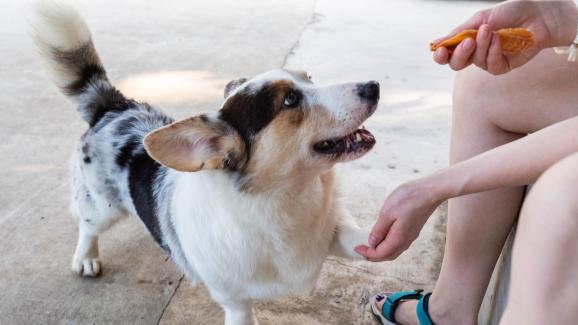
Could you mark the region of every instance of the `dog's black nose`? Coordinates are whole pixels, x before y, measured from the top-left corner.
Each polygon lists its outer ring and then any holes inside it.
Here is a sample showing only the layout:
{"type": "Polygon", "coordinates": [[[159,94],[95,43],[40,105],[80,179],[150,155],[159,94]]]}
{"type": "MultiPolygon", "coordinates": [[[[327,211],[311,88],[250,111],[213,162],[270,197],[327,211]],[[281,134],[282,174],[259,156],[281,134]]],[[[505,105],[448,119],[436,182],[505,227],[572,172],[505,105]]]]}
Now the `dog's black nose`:
{"type": "Polygon", "coordinates": [[[370,81],[364,84],[360,84],[358,87],[358,92],[360,97],[367,100],[372,101],[376,101],[379,99],[380,91],[380,86],[378,82],[376,81],[370,81]]]}

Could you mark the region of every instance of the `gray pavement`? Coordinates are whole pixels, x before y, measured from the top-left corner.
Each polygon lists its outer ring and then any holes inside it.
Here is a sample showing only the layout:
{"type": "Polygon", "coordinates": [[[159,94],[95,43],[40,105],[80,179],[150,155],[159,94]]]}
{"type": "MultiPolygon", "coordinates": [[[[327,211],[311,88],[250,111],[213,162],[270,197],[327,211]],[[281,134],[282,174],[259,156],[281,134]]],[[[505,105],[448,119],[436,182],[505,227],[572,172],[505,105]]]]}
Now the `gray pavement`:
{"type": "MultiPolygon", "coordinates": [[[[231,0],[205,1],[174,0],[159,2],[101,0],[80,2],[78,6],[90,25],[96,45],[112,80],[130,96],[156,104],[177,118],[220,108],[223,87],[228,80],[280,67],[306,69],[318,83],[374,79],[382,84],[383,98],[377,113],[366,125],[377,136],[378,144],[371,153],[356,162],[339,166],[347,205],[362,225],[372,224],[387,193],[399,184],[447,165],[452,72],[432,64],[427,43],[486,4],[476,2],[400,0],[237,1],[231,0]]],[[[0,0],[0,149],[3,154],[0,163],[0,324],[218,324],[223,318],[220,308],[211,302],[203,286],[193,287],[159,250],[138,220],[129,217],[101,237],[101,254],[105,270],[99,279],[81,279],[68,270],[76,239],[76,228],[68,209],[68,160],[72,147],[86,127],[70,103],[52,86],[37,61],[26,27],[27,2],[0,0]]],[[[257,303],[257,314],[263,324],[373,324],[366,301],[377,291],[420,287],[431,288],[439,270],[444,244],[445,208],[434,214],[413,246],[396,261],[387,263],[352,262],[331,257],[326,264],[316,290],[309,296],[290,297],[257,303]]]]}

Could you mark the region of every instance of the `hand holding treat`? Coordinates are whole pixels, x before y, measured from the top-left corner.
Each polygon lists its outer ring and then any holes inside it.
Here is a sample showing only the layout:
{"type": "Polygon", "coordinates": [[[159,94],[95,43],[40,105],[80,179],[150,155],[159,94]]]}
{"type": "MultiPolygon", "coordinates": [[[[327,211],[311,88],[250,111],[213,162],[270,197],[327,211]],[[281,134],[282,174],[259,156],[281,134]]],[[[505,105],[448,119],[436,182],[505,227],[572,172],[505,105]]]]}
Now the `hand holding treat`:
{"type": "Polygon", "coordinates": [[[452,69],[459,70],[473,64],[493,74],[503,74],[526,63],[542,50],[547,48],[570,45],[576,35],[576,27],[578,23],[578,11],[573,0],[551,1],[523,1],[507,1],[489,9],[478,12],[467,21],[453,30],[449,35],[431,43],[430,48],[434,53],[434,60],[440,64],[449,64],[452,69]],[[561,20],[570,23],[560,24],[561,20]]]}

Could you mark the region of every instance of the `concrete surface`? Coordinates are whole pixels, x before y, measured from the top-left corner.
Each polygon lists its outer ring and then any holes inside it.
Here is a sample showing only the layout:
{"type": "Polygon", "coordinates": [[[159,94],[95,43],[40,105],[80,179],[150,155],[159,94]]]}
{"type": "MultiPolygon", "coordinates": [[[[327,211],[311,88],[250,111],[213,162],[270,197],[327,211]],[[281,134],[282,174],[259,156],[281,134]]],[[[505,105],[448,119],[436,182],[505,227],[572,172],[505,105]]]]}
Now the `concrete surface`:
{"type": "MultiPolygon", "coordinates": [[[[171,0],[159,2],[101,0],[80,2],[79,7],[91,27],[97,48],[113,81],[129,95],[162,107],[173,116],[182,117],[219,108],[223,87],[228,80],[279,67],[299,68],[309,71],[317,83],[375,79],[382,83],[383,99],[377,114],[365,125],[376,135],[378,143],[373,151],[362,159],[339,167],[348,206],[363,226],[373,222],[386,195],[400,183],[431,172],[447,164],[452,72],[432,63],[427,47],[429,42],[486,4],[476,2],[400,0],[236,1],[232,0],[204,1],[171,0]]],[[[3,154],[0,163],[0,324],[218,324],[223,318],[220,308],[211,302],[202,286],[192,288],[177,269],[155,245],[137,219],[126,219],[101,237],[101,245],[104,273],[99,279],[81,279],[70,273],[69,266],[76,239],[76,228],[68,210],[68,158],[74,143],[86,127],[73,108],[58,92],[40,69],[28,36],[25,18],[27,2],[0,0],[0,149],[3,154]]],[[[387,263],[351,262],[331,257],[326,264],[316,290],[310,296],[288,297],[258,303],[257,314],[263,324],[373,324],[367,303],[374,292],[421,287],[431,288],[439,270],[444,244],[445,212],[443,207],[434,214],[413,246],[396,261],[387,263]]]]}

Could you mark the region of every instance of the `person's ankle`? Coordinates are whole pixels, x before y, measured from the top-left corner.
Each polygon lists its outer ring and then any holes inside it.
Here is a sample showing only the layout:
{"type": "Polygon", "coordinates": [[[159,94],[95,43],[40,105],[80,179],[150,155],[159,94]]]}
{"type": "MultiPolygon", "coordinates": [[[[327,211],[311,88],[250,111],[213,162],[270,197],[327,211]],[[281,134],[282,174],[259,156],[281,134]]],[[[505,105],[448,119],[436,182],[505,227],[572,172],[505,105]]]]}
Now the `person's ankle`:
{"type": "Polygon", "coordinates": [[[428,310],[430,316],[434,324],[453,325],[477,325],[477,315],[473,315],[470,313],[465,313],[463,308],[460,308],[460,305],[455,303],[451,305],[437,299],[433,293],[429,301],[428,310]]]}

